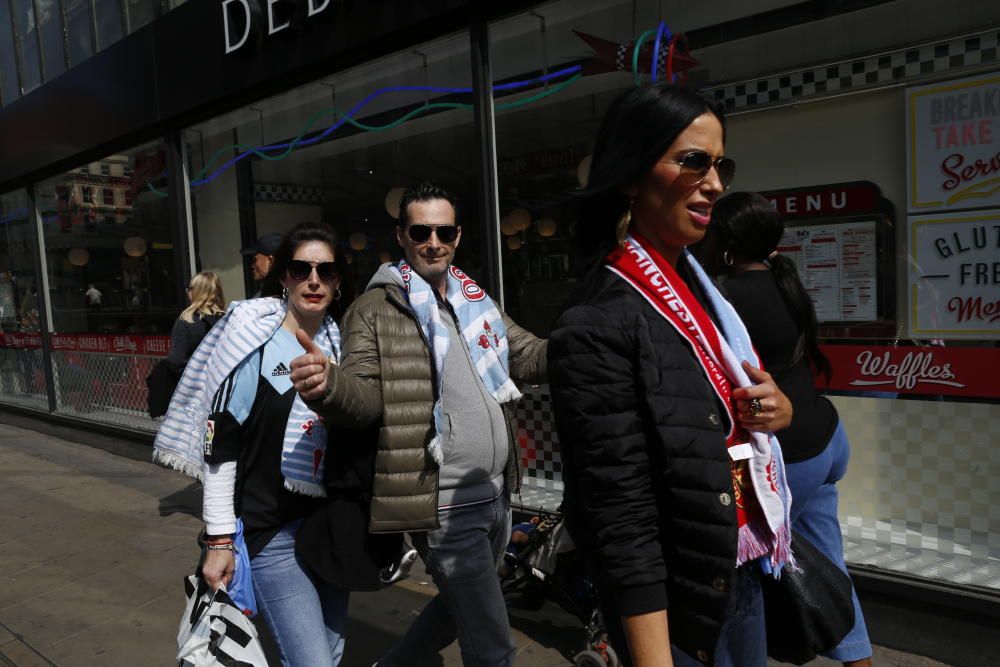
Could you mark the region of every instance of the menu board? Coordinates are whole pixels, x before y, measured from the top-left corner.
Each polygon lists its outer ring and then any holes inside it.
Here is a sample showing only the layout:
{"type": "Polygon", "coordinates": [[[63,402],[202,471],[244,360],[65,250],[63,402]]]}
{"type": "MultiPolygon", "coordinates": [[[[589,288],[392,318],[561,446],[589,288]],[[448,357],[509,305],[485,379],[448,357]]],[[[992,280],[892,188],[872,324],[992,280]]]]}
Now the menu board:
{"type": "Polygon", "coordinates": [[[800,277],[814,304],[819,322],[864,322],[876,320],[877,314],[876,221],[862,221],[857,222],[787,227],[777,250],[795,263],[800,277]]]}

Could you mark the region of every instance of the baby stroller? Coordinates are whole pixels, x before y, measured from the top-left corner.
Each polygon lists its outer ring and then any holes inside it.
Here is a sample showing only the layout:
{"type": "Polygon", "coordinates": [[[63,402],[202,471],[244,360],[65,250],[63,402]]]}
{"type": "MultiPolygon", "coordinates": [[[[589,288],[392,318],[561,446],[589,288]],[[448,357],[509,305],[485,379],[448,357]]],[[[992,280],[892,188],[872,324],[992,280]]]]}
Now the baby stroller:
{"type": "Polygon", "coordinates": [[[508,607],[534,610],[539,608],[548,600],[552,600],[581,621],[585,630],[583,649],[572,658],[578,667],[618,667],[619,663],[616,653],[609,643],[598,603],[596,589],[586,574],[584,566],[577,557],[572,539],[564,523],[560,508],[553,512],[542,511],[528,522],[514,527],[511,540],[500,569],[501,588],[508,607]]]}

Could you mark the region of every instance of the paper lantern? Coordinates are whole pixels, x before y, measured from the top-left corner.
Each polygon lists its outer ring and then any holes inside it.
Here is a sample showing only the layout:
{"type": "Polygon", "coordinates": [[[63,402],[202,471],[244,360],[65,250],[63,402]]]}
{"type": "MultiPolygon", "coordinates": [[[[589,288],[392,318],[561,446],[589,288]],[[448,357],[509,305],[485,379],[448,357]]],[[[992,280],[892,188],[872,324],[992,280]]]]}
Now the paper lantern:
{"type": "Polygon", "coordinates": [[[362,232],[354,232],[349,237],[349,244],[352,249],[356,251],[362,251],[366,249],[368,244],[367,236],[362,232]]]}
{"type": "Polygon", "coordinates": [[[519,236],[509,236],[505,238],[507,248],[514,251],[519,250],[522,245],[522,242],[519,236]]]}
{"type": "Polygon", "coordinates": [[[537,221],[536,225],[536,229],[539,235],[543,237],[550,237],[554,236],[558,228],[557,222],[551,218],[546,217],[537,221]]]}
{"type": "Polygon", "coordinates": [[[81,267],[86,265],[89,261],[89,252],[84,248],[73,248],[68,251],[67,258],[70,264],[76,267],[81,267]]]}
{"type": "Polygon", "coordinates": [[[531,224],[531,214],[526,208],[516,208],[510,212],[509,217],[513,226],[516,231],[523,231],[528,229],[531,224]]]}
{"type": "Polygon", "coordinates": [[[586,155],[580,162],[577,169],[577,175],[578,181],[581,187],[585,187],[588,185],[593,155],[586,155]]]}
{"type": "Polygon", "coordinates": [[[147,246],[145,239],[137,236],[129,237],[124,240],[123,247],[126,254],[131,257],[141,257],[146,254],[147,246]]]}
{"type": "Polygon", "coordinates": [[[502,234],[506,236],[511,236],[517,233],[517,230],[514,226],[512,221],[508,215],[507,217],[501,218],[500,229],[502,234]]]}
{"type": "Polygon", "coordinates": [[[398,220],[400,216],[400,201],[407,188],[399,187],[391,189],[387,194],[384,203],[386,210],[391,217],[398,220]]]}

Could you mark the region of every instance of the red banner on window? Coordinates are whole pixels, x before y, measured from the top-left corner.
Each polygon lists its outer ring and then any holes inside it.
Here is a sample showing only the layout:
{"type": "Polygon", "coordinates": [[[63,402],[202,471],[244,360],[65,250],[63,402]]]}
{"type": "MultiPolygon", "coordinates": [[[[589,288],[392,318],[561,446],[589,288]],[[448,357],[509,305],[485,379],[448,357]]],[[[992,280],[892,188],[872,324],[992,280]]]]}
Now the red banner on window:
{"type": "Polygon", "coordinates": [[[940,346],[910,347],[848,345],[822,345],[822,351],[830,360],[833,372],[829,386],[825,386],[823,377],[817,379],[817,387],[840,391],[873,391],[931,395],[949,395],[980,398],[1000,398],[1000,383],[997,378],[1000,370],[1000,348],[944,347],[940,346]]]}
{"type": "MultiPolygon", "coordinates": [[[[52,334],[52,349],[59,351],[93,352],[120,355],[166,356],[170,349],[170,336],[119,335],[113,334],[52,334]]],[[[24,349],[37,349],[41,347],[41,335],[37,333],[0,333],[0,347],[24,349]]]]}

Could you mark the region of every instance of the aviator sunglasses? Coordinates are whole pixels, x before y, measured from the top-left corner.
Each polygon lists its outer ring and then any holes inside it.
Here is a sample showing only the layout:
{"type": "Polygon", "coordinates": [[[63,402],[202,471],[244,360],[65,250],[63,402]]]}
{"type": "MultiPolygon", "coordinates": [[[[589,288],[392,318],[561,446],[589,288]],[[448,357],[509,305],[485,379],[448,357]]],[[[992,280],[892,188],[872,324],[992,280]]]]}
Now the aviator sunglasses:
{"type": "Polygon", "coordinates": [[[733,159],[725,156],[715,159],[706,152],[698,151],[692,151],[683,156],[680,161],[668,160],[661,160],[661,162],[680,165],[680,175],[695,177],[694,185],[700,184],[707,176],[711,168],[715,167],[721,184],[724,190],[729,188],[735,176],[736,165],[733,159]]]}
{"type": "Polygon", "coordinates": [[[313,268],[315,268],[320,281],[326,283],[331,283],[336,279],[337,275],[336,263],[331,261],[327,262],[311,262],[293,259],[289,261],[287,268],[288,275],[294,280],[299,281],[303,281],[309,278],[313,268]]]}
{"type": "Polygon", "coordinates": [[[416,243],[423,243],[428,241],[432,233],[435,233],[440,243],[447,244],[453,243],[457,239],[458,229],[457,225],[443,225],[433,226],[421,224],[411,224],[407,229],[407,234],[412,241],[416,243]]]}

